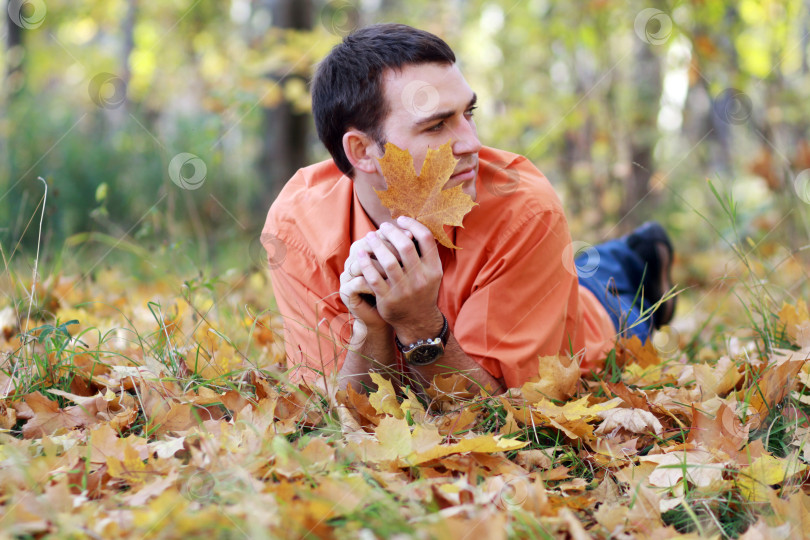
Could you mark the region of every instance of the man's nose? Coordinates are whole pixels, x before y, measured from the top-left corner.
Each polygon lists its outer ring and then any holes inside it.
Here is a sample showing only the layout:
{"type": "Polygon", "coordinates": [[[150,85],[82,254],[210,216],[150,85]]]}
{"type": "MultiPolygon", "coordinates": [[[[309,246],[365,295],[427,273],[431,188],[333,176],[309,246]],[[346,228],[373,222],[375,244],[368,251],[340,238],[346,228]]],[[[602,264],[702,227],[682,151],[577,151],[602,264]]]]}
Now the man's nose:
{"type": "Polygon", "coordinates": [[[453,151],[454,155],[476,154],[482,147],[477,135],[476,129],[472,121],[464,118],[455,132],[456,139],[453,145],[453,151]]]}

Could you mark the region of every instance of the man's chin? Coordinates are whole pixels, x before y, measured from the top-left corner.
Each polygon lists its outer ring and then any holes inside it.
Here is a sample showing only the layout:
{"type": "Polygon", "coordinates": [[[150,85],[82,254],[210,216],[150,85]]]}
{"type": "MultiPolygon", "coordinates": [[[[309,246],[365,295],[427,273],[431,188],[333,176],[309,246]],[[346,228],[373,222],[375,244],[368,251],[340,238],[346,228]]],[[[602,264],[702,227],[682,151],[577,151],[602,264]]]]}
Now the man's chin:
{"type": "Polygon", "coordinates": [[[471,197],[474,202],[477,196],[476,185],[475,179],[470,181],[462,184],[462,191],[471,197]]]}

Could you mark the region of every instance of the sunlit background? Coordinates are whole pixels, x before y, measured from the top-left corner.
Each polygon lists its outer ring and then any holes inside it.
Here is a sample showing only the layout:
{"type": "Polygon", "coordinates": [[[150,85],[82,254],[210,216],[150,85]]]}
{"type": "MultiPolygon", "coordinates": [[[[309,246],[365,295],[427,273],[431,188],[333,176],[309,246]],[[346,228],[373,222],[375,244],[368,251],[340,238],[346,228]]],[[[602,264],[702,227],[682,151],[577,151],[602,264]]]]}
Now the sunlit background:
{"type": "Polygon", "coordinates": [[[85,253],[171,256],[188,265],[263,265],[264,255],[257,239],[270,203],[296,168],[328,157],[314,134],[307,83],[316,64],[345,33],[368,23],[398,21],[439,33],[455,50],[464,74],[480,98],[477,122],[482,143],[526,155],[553,181],[564,201],[575,238],[594,243],[627,231],[645,219],[656,218],[671,228],[680,252],[690,254],[682,274],[699,284],[700,254],[721,245],[765,246],[788,257],[801,255],[808,242],[808,204],[810,200],[810,66],[810,7],[805,0],[657,2],[506,0],[396,1],[236,0],[228,2],[107,0],[103,1],[15,0],[4,3],[0,129],[0,240],[5,256],[30,266],[38,241],[45,180],[48,186],[40,248],[40,264],[86,259],[85,253]],[[733,220],[723,211],[717,195],[735,210],[733,220]]]}

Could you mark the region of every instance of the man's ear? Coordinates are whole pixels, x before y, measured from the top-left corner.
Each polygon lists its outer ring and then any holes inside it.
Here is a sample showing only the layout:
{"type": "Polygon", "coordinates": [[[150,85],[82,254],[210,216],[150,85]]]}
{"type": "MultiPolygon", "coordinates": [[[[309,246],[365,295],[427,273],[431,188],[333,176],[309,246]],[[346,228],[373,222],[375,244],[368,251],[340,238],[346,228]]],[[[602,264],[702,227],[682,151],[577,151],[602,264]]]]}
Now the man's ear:
{"type": "Polygon", "coordinates": [[[363,132],[357,130],[351,129],[344,134],[342,141],[343,145],[343,149],[349,161],[356,170],[371,174],[377,172],[376,161],[381,155],[377,143],[370,137],[363,132]]]}

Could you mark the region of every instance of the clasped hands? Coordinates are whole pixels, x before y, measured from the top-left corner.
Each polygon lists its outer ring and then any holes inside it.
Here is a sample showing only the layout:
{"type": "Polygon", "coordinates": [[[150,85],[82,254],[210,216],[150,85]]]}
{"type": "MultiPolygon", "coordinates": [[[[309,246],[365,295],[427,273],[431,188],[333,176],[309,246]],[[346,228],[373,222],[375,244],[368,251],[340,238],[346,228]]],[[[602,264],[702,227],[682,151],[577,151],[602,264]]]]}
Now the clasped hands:
{"type": "Polygon", "coordinates": [[[358,338],[364,339],[367,333],[379,333],[393,330],[403,343],[435,336],[440,331],[442,319],[436,304],[443,272],[436,243],[431,232],[416,220],[402,216],[393,223],[384,222],[377,231],[373,231],[353,243],[340,278],[340,298],[355,318],[353,342],[358,338]],[[372,305],[360,295],[374,295],[377,305],[372,305]]]}

